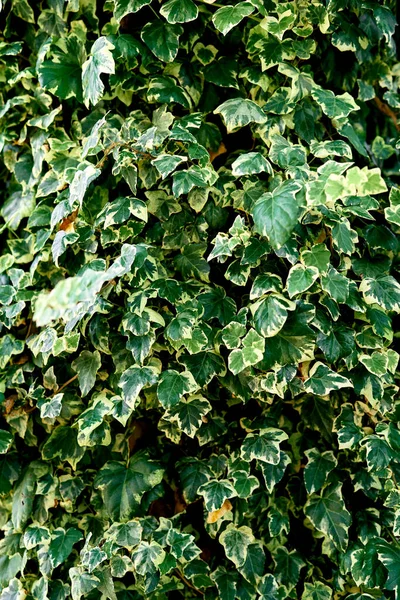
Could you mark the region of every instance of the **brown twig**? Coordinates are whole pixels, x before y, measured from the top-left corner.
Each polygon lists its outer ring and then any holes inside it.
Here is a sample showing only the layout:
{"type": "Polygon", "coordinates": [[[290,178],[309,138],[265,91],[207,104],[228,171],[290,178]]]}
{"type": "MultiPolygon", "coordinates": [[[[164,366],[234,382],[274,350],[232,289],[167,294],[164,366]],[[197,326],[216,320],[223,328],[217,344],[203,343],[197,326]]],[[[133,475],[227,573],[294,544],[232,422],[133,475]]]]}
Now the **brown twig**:
{"type": "Polygon", "coordinates": [[[175,572],[178,576],[187,586],[195,591],[197,595],[204,596],[204,594],[201,590],[197,589],[194,585],[183,576],[177,568],[175,571],[175,572]]]}
{"type": "Polygon", "coordinates": [[[51,395],[50,398],[59,393],[66,387],[71,383],[78,378],[78,374],[76,374],[62,385],[58,390],[51,395]]]}
{"type": "Polygon", "coordinates": [[[397,116],[395,112],[385,103],[382,101],[376,96],[375,95],[374,100],[374,101],[377,107],[380,111],[391,119],[397,131],[400,131],[400,125],[398,122],[397,116]]]}

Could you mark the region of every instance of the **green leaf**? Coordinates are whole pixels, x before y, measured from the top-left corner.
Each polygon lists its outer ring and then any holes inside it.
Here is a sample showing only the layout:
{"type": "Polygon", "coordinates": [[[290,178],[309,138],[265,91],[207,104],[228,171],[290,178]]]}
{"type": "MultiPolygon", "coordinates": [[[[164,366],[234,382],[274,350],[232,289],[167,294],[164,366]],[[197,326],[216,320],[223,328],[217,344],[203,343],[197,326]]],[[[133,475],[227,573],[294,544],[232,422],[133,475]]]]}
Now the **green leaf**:
{"type": "Polygon", "coordinates": [[[115,47],[108,41],[106,37],[101,37],[96,40],[91,49],[89,57],[82,66],[82,82],[83,98],[84,102],[87,107],[97,104],[102,97],[104,92],[104,85],[100,76],[103,74],[113,74],[115,71],[115,65],[113,56],[111,52],[115,47]]]}
{"type": "Polygon", "coordinates": [[[172,62],[177,55],[179,47],[179,37],[183,31],[180,25],[172,25],[160,20],[145,24],[141,32],[141,38],[156,57],[164,62],[172,62]]]}
{"type": "Polygon", "coordinates": [[[387,578],[384,587],[389,590],[395,590],[397,596],[400,590],[399,580],[400,562],[400,549],[391,542],[390,543],[382,539],[377,539],[376,546],[379,559],[387,569],[387,578]]]}
{"type": "Polygon", "coordinates": [[[304,590],[302,595],[301,600],[330,600],[332,596],[332,591],[330,587],[326,585],[321,582],[317,581],[318,582],[312,583],[305,582],[304,590]]]}
{"type": "Polygon", "coordinates": [[[332,119],[347,117],[351,112],[359,110],[360,108],[349,93],[345,93],[337,96],[330,90],[326,90],[316,87],[310,92],[313,98],[319,105],[327,116],[332,119]]]}
{"type": "Polygon", "coordinates": [[[198,489],[198,493],[204,497],[205,507],[208,512],[212,512],[220,509],[223,505],[225,501],[237,495],[236,491],[232,484],[227,480],[221,480],[219,481],[214,479],[204,484],[198,489]]]}
{"type": "Polygon", "coordinates": [[[183,395],[195,390],[196,385],[188,372],[180,373],[174,370],[165,370],[162,374],[159,380],[157,390],[157,395],[163,407],[168,409],[177,404],[183,395]]]}
{"type": "Polygon", "coordinates": [[[328,475],[337,465],[337,460],[332,451],[326,451],[321,453],[316,449],[310,449],[305,452],[307,459],[307,464],[304,470],[304,481],[306,489],[309,494],[319,491],[325,483],[328,475]]]}
{"type": "Polygon", "coordinates": [[[97,372],[101,366],[101,358],[100,354],[97,350],[93,352],[85,350],[79,356],[72,364],[72,368],[77,372],[79,384],[82,396],[86,396],[95,384],[97,372]]]}
{"type": "Polygon", "coordinates": [[[163,4],[160,10],[160,14],[171,24],[189,22],[195,20],[198,15],[198,9],[195,3],[191,0],[167,0],[166,4],[163,4]]]}
{"type": "Polygon", "coordinates": [[[145,453],[142,451],[134,454],[130,459],[128,464],[115,461],[109,461],[102,467],[96,476],[94,485],[101,491],[107,512],[111,518],[117,521],[127,521],[136,514],[138,507],[145,492],[147,492],[162,481],[164,471],[157,462],[150,460],[145,453]]]}
{"type": "Polygon", "coordinates": [[[277,335],[284,325],[288,317],[288,311],[291,311],[295,309],[295,305],[281,296],[272,294],[255,305],[256,309],[254,315],[254,324],[257,331],[267,338],[277,335]]]}
{"type": "Polygon", "coordinates": [[[262,235],[267,236],[274,249],[279,249],[288,241],[296,224],[300,209],[299,204],[296,198],[297,193],[302,189],[302,185],[298,182],[287,180],[280,185],[271,193],[263,194],[256,203],[252,212],[256,230],[262,235]]]}
{"type": "Polygon", "coordinates": [[[214,111],[215,114],[221,114],[226,126],[228,133],[230,133],[251,123],[263,123],[267,120],[267,116],[257,104],[251,100],[240,98],[233,99],[229,99],[217,107],[214,111]]]}
{"type": "Polygon", "coordinates": [[[305,267],[301,264],[296,264],[290,269],[287,281],[288,292],[291,299],[294,296],[302,293],[311,287],[318,278],[319,272],[317,268],[312,266],[308,267],[305,267]]]}
{"type": "Polygon", "coordinates": [[[0,454],[5,454],[9,449],[13,441],[13,437],[11,433],[7,431],[3,430],[0,430],[0,454]]]}
{"type": "Polygon", "coordinates": [[[348,530],[352,520],[350,514],[347,510],[343,501],[340,484],[332,484],[324,488],[320,496],[314,494],[310,497],[305,506],[305,513],[315,528],[320,531],[330,539],[338,550],[344,552],[348,543],[348,530]]]}
{"type": "Polygon", "coordinates": [[[198,430],[202,424],[206,414],[208,414],[211,410],[211,405],[207,399],[199,395],[193,395],[186,398],[182,398],[179,402],[170,409],[166,416],[169,420],[176,422],[179,428],[190,437],[194,438],[198,430]]]}
{"type": "Polygon", "coordinates": [[[244,460],[249,461],[256,459],[261,460],[259,461],[275,465],[279,464],[281,456],[280,449],[280,443],[288,438],[286,433],[278,429],[269,427],[265,429],[261,429],[259,433],[249,433],[246,437],[241,448],[241,456],[244,460]]]}
{"type": "Polygon", "coordinates": [[[136,402],[142,389],[147,386],[154,384],[157,380],[157,376],[153,369],[149,367],[142,367],[135,365],[124,371],[119,380],[118,384],[122,391],[123,397],[128,406],[132,409],[135,408],[136,402]]]}
{"type": "Polygon", "coordinates": [[[183,156],[175,155],[164,154],[159,156],[155,159],[151,161],[158,171],[163,179],[164,179],[177,168],[177,166],[183,162],[187,161],[187,158],[183,156]]]}
{"type": "Polygon", "coordinates": [[[85,452],[84,448],[80,447],[77,441],[77,432],[68,426],[57,426],[52,432],[42,447],[42,456],[44,460],[50,460],[58,457],[62,461],[67,461],[75,470],[77,464],[82,458],[85,452]]]}
{"type": "Polygon", "coordinates": [[[304,381],[304,387],[307,392],[322,396],[328,395],[332,391],[347,387],[353,387],[353,385],[349,379],[335,372],[321,362],[316,362],[311,369],[309,373],[309,377],[304,381]]]}
{"type": "Polygon", "coordinates": [[[144,541],[142,541],[132,554],[132,558],[135,569],[139,574],[144,576],[155,573],[165,558],[165,553],[161,546],[154,542],[149,543],[144,541]]]}
{"type": "Polygon", "coordinates": [[[244,1],[234,5],[229,5],[218,9],[213,16],[212,21],[218,31],[225,35],[233,28],[237,25],[246,17],[253,13],[255,9],[251,2],[244,1]]]}
{"type": "Polygon", "coordinates": [[[384,275],[372,279],[367,277],[363,279],[359,287],[360,292],[362,292],[364,300],[368,304],[377,304],[388,311],[400,312],[400,285],[392,276],[384,275]]]}
{"type": "Polygon", "coordinates": [[[193,277],[207,282],[210,269],[209,265],[203,257],[206,247],[201,243],[197,244],[190,244],[186,246],[181,250],[181,254],[175,258],[175,262],[177,269],[181,272],[184,277],[193,277]]]}
{"type": "Polygon", "coordinates": [[[55,568],[65,561],[71,553],[74,545],[84,537],[78,529],[71,527],[66,530],[61,527],[55,529],[52,533],[51,541],[50,542],[48,552],[49,557],[52,567],[55,568]]]}
{"type": "Polygon", "coordinates": [[[275,564],[275,574],[277,581],[285,586],[289,590],[293,588],[297,583],[299,579],[301,570],[305,565],[305,564],[300,555],[296,550],[288,551],[286,547],[282,547],[277,549],[276,553],[272,556],[275,564]]]}
{"type": "Polygon", "coordinates": [[[224,547],[226,556],[234,563],[237,568],[241,567],[245,563],[247,556],[247,550],[249,545],[255,541],[252,531],[249,527],[244,526],[237,528],[231,523],[224,532],[219,536],[219,541],[224,547]]]}
{"type": "Polygon", "coordinates": [[[232,172],[236,177],[244,175],[248,175],[266,172],[270,175],[272,175],[272,168],[270,164],[267,160],[261,153],[257,152],[250,152],[245,154],[240,155],[232,164],[232,172]]]}
{"type": "Polygon", "coordinates": [[[127,15],[131,13],[135,13],[139,11],[143,7],[150,4],[152,0],[115,0],[114,17],[119,22],[127,15]]]}

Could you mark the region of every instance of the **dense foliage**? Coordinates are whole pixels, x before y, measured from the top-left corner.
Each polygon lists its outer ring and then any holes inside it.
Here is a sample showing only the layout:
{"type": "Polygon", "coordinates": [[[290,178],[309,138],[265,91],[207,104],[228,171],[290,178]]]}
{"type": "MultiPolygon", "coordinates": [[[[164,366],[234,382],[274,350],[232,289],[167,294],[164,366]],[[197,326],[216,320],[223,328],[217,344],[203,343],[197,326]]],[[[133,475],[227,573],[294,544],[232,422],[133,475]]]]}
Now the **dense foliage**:
{"type": "Polygon", "coordinates": [[[220,4],[211,0],[3,0],[0,4],[0,171],[1,175],[0,342],[0,600],[158,599],[364,600],[400,598],[400,404],[398,392],[399,258],[400,205],[398,125],[400,64],[396,62],[394,2],[371,0],[249,0],[220,4]]]}

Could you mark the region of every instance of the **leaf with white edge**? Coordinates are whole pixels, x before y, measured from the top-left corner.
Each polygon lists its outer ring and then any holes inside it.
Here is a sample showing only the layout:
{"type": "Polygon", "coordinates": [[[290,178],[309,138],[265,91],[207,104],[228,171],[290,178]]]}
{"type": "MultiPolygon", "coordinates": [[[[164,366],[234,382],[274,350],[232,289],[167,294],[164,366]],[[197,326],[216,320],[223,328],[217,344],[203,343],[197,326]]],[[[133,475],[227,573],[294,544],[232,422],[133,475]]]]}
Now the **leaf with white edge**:
{"type": "Polygon", "coordinates": [[[13,435],[9,432],[4,430],[0,430],[0,454],[5,454],[9,449],[11,445],[13,440],[13,435]]]}
{"type": "Polygon", "coordinates": [[[159,13],[171,24],[180,23],[184,23],[192,21],[196,19],[199,11],[195,3],[191,0],[167,0],[162,6],[159,13]]]}
{"type": "Polygon", "coordinates": [[[143,7],[150,4],[152,0],[115,0],[114,17],[119,22],[127,15],[131,13],[135,13],[139,11],[143,7]]]}
{"type": "Polygon", "coordinates": [[[96,476],[94,485],[101,491],[106,509],[111,518],[117,521],[126,521],[134,516],[138,510],[138,506],[144,494],[152,489],[162,481],[164,470],[158,463],[148,458],[145,452],[141,451],[135,453],[130,459],[128,464],[115,461],[109,461],[102,467],[96,476]]]}
{"type": "Polygon", "coordinates": [[[241,154],[232,164],[232,172],[234,176],[239,177],[245,175],[257,174],[263,172],[267,172],[270,176],[273,173],[271,165],[267,159],[259,152],[250,152],[245,154],[241,154]]]}
{"type": "Polygon", "coordinates": [[[321,396],[327,395],[332,391],[347,387],[354,387],[350,380],[343,376],[332,370],[321,362],[316,362],[311,369],[309,373],[309,377],[304,381],[304,388],[307,392],[321,396]]]}
{"type": "Polygon", "coordinates": [[[249,433],[243,442],[241,449],[241,456],[244,460],[249,461],[256,459],[263,462],[275,465],[279,464],[281,455],[280,450],[280,444],[288,438],[287,434],[281,430],[269,427],[265,429],[261,429],[259,433],[249,433]]]}
{"type": "Polygon", "coordinates": [[[379,538],[375,544],[378,554],[379,559],[383,564],[387,571],[387,578],[384,587],[389,590],[394,590],[397,598],[400,592],[400,548],[391,541],[389,542],[383,539],[379,538]]]}
{"type": "Polygon", "coordinates": [[[171,408],[165,416],[168,419],[177,423],[179,429],[191,438],[194,438],[198,430],[204,421],[205,417],[211,410],[211,405],[207,399],[199,395],[193,395],[186,398],[182,397],[178,403],[171,408]]]}
{"type": "Polygon", "coordinates": [[[135,365],[124,371],[120,378],[118,385],[122,390],[123,397],[128,406],[133,409],[135,406],[140,393],[143,388],[156,383],[157,379],[157,375],[153,369],[149,367],[142,367],[135,365]]]}
{"type": "Polygon", "coordinates": [[[228,133],[232,133],[234,131],[252,123],[257,123],[261,124],[266,122],[267,116],[261,108],[254,102],[248,99],[238,98],[234,98],[226,101],[214,110],[214,114],[221,114],[226,126],[228,133]]]}
{"type": "Polygon", "coordinates": [[[105,37],[101,37],[96,40],[91,49],[89,57],[82,66],[82,86],[84,103],[88,109],[91,103],[93,105],[97,104],[102,97],[104,92],[104,84],[101,79],[101,74],[113,74],[115,71],[115,62],[111,51],[115,46],[105,37]]]}
{"type": "Polygon", "coordinates": [[[250,543],[256,542],[252,531],[248,526],[236,527],[231,523],[224,532],[219,536],[219,541],[224,547],[227,558],[233,562],[237,568],[241,567],[247,559],[247,549],[250,543]]]}
{"type": "Polygon", "coordinates": [[[256,230],[259,234],[267,237],[275,250],[279,249],[288,241],[297,222],[300,210],[300,206],[296,196],[302,188],[302,184],[298,182],[290,180],[286,180],[281,184],[271,193],[265,193],[259,198],[254,207],[252,213],[256,230]]]}
{"type": "Polygon", "coordinates": [[[151,161],[158,171],[163,179],[164,179],[178,167],[183,162],[187,161],[187,158],[183,156],[175,155],[164,154],[159,156],[151,161]]]}
{"type": "Polygon", "coordinates": [[[364,299],[367,304],[377,304],[386,310],[400,313],[400,285],[395,278],[389,275],[384,275],[372,279],[367,277],[362,280],[359,289],[362,293],[364,299]]]}
{"type": "Polygon", "coordinates": [[[82,396],[86,396],[95,384],[97,372],[101,366],[101,355],[97,350],[93,352],[85,350],[80,353],[80,356],[74,360],[71,366],[77,373],[82,396]]]}
{"type": "Polygon", "coordinates": [[[71,581],[71,594],[72,600],[80,600],[82,596],[86,595],[94,589],[98,587],[100,580],[98,577],[85,571],[83,567],[73,567],[69,569],[69,577],[71,581]]]}
{"type": "Polygon", "coordinates": [[[338,302],[346,302],[349,294],[349,288],[350,284],[349,279],[330,266],[326,274],[321,275],[321,283],[322,289],[328,293],[332,298],[338,302]]]}
{"type": "Polygon", "coordinates": [[[306,582],[304,586],[304,590],[300,600],[331,600],[332,596],[332,589],[328,586],[321,582],[318,581],[314,583],[310,583],[306,582]]]}
{"type": "Polygon", "coordinates": [[[218,31],[225,35],[245,18],[253,13],[255,9],[254,5],[250,2],[244,1],[234,5],[228,5],[218,9],[213,16],[212,19],[214,25],[218,31]]]}
{"type": "Polygon", "coordinates": [[[311,92],[313,99],[318,103],[322,110],[329,118],[334,119],[345,117],[347,117],[351,112],[359,110],[360,108],[349,93],[345,93],[337,96],[330,90],[325,90],[319,87],[315,87],[311,92]]]}
{"type": "Polygon", "coordinates": [[[158,569],[165,557],[165,552],[159,544],[155,542],[150,542],[142,541],[136,549],[132,553],[132,558],[135,570],[141,575],[146,576],[154,574],[158,569]]]}
{"type": "Polygon", "coordinates": [[[372,355],[364,354],[360,355],[358,360],[362,363],[369,372],[379,377],[383,376],[387,373],[389,360],[388,355],[382,352],[376,351],[371,354],[372,355]]]}
{"type": "Polygon", "coordinates": [[[168,63],[174,61],[179,49],[179,37],[183,31],[182,27],[179,25],[172,25],[161,20],[157,20],[146,24],[141,31],[141,38],[156,57],[164,62],[168,63]]]}
{"type": "Polygon", "coordinates": [[[237,492],[231,483],[227,480],[219,480],[212,479],[198,488],[198,493],[202,495],[204,499],[206,509],[209,513],[215,511],[221,508],[225,501],[237,496],[237,492]]]}
{"type": "Polygon", "coordinates": [[[320,495],[314,494],[310,497],[305,506],[305,513],[315,528],[320,531],[330,539],[338,550],[344,552],[348,544],[348,530],[352,521],[350,513],[347,510],[343,500],[340,484],[331,484],[325,487],[320,495]]]}
{"type": "Polygon", "coordinates": [[[309,494],[319,491],[326,482],[328,474],[337,466],[337,460],[332,451],[326,451],[321,453],[316,449],[310,449],[305,452],[307,459],[307,463],[304,472],[304,481],[306,489],[309,494]]]}
{"type": "Polygon", "coordinates": [[[252,308],[252,313],[254,310],[254,325],[257,331],[265,337],[268,338],[272,337],[278,334],[283,327],[288,317],[288,311],[293,311],[295,308],[295,304],[289,300],[279,295],[271,294],[266,298],[255,304],[252,308]]]}
{"type": "Polygon", "coordinates": [[[319,272],[317,268],[313,267],[306,267],[299,263],[291,268],[288,275],[287,284],[288,293],[290,298],[302,293],[310,288],[318,278],[319,272]]]}

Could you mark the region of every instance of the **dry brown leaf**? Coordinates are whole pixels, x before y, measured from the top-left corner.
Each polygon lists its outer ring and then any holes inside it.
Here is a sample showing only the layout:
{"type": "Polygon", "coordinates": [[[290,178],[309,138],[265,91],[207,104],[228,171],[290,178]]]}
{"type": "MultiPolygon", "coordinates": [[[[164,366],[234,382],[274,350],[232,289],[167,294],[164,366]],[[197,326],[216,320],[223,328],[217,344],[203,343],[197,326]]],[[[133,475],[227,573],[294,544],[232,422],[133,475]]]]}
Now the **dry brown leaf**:
{"type": "Polygon", "coordinates": [[[208,524],[212,524],[215,523],[221,518],[229,511],[233,508],[231,503],[229,500],[225,500],[221,508],[215,511],[213,511],[208,514],[207,521],[208,524]]]}
{"type": "Polygon", "coordinates": [[[223,142],[222,141],[219,147],[216,152],[210,150],[209,153],[210,157],[210,161],[213,162],[214,159],[223,154],[227,152],[227,149],[223,142]]]}

